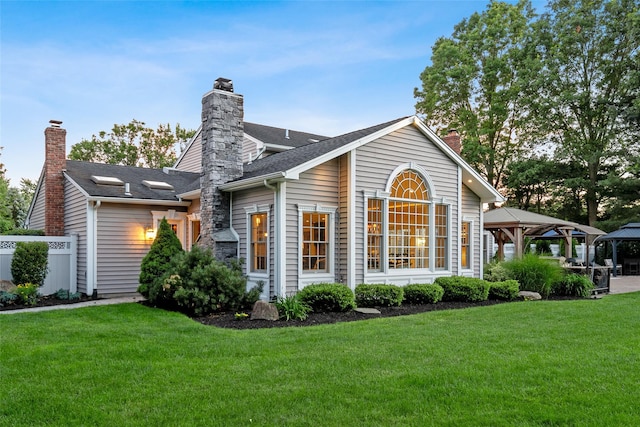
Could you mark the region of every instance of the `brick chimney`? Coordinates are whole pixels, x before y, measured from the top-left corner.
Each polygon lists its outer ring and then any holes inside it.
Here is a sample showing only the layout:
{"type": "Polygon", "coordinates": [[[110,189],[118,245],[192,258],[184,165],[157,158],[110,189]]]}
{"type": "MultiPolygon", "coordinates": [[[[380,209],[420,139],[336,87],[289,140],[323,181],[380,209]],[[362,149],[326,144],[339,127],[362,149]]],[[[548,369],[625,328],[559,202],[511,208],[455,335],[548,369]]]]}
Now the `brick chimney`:
{"type": "Polygon", "coordinates": [[[44,175],[45,203],[45,234],[48,236],[64,236],[65,231],[64,224],[64,182],[63,171],[66,167],[66,130],[60,127],[62,121],[50,120],[50,126],[45,129],[45,152],[44,175]]]}
{"type": "Polygon", "coordinates": [[[244,133],[243,116],[243,96],[233,93],[233,84],[231,80],[219,77],[215,82],[213,90],[204,95],[202,101],[202,169],[200,181],[201,185],[201,231],[200,244],[213,250],[214,255],[221,260],[237,257],[237,238],[231,230],[230,215],[230,194],[218,190],[220,185],[241,177],[243,173],[242,154],[242,146],[244,133]]]}
{"type": "Polygon", "coordinates": [[[442,138],[444,142],[458,154],[461,154],[461,140],[460,135],[456,129],[450,129],[447,135],[442,138]]]}

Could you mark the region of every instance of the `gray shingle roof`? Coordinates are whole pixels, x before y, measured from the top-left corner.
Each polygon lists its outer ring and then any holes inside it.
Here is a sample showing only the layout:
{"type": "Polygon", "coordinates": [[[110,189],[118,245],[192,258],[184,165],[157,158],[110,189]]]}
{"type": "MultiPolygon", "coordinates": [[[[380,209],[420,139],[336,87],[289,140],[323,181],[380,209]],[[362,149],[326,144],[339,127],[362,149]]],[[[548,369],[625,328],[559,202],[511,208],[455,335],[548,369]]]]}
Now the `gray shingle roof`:
{"type": "Polygon", "coordinates": [[[342,146],[360,139],[387,127],[406,118],[405,117],[335,137],[308,144],[283,152],[274,154],[258,160],[244,166],[244,174],[237,182],[247,179],[271,174],[291,169],[313,159],[328,153],[342,146]]]}
{"type": "Polygon", "coordinates": [[[601,237],[599,240],[640,240],[640,223],[629,223],[606,235],[601,237]]]}
{"type": "Polygon", "coordinates": [[[248,122],[244,122],[244,132],[249,135],[267,144],[272,144],[293,147],[299,147],[317,141],[328,139],[329,137],[325,136],[281,128],[272,127],[248,122]],[[290,138],[287,138],[287,133],[290,138]]]}
{"type": "Polygon", "coordinates": [[[160,169],[153,169],[68,160],[66,160],[66,174],[92,197],[112,197],[172,201],[179,200],[176,196],[199,188],[200,184],[200,174],[173,170],[167,173],[160,169]],[[125,195],[124,186],[106,185],[96,184],[90,177],[97,176],[115,177],[126,183],[130,184],[130,196],[125,195]],[[173,186],[174,190],[167,190],[153,189],[143,184],[142,180],[165,182],[173,186]]]}

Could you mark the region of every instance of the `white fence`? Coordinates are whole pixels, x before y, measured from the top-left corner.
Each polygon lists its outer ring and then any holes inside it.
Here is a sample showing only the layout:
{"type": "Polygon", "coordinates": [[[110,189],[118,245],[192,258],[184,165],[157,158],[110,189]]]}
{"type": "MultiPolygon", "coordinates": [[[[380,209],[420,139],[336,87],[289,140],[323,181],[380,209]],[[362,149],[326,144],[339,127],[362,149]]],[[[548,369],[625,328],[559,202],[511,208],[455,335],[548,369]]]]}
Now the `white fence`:
{"type": "Polygon", "coordinates": [[[48,255],[48,273],[45,279],[44,285],[40,288],[40,294],[45,295],[53,294],[60,289],[68,290],[73,293],[77,291],[77,236],[66,236],[62,237],[48,236],[4,236],[0,235],[0,280],[12,280],[11,269],[11,263],[17,242],[21,242],[42,241],[48,243],[49,248],[48,255]]]}

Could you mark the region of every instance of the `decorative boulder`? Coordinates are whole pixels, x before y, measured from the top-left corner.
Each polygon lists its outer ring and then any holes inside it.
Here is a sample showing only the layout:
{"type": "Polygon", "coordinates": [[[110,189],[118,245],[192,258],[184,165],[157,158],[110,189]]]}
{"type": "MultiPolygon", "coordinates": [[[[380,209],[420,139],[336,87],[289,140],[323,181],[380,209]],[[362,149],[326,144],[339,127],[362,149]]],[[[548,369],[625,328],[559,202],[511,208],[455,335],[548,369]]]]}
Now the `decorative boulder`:
{"type": "Polygon", "coordinates": [[[269,320],[274,321],[279,319],[279,314],[277,309],[275,305],[262,300],[258,300],[254,305],[251,314],[251,320],[269,320]]]}
{"type": "Polygon", "coordinates": [[[527,301],[532,300],[541,300],[542,298],[540,294],[536,292],[528,291],[520,291],[519,294],[520,298],[527,301]]]}

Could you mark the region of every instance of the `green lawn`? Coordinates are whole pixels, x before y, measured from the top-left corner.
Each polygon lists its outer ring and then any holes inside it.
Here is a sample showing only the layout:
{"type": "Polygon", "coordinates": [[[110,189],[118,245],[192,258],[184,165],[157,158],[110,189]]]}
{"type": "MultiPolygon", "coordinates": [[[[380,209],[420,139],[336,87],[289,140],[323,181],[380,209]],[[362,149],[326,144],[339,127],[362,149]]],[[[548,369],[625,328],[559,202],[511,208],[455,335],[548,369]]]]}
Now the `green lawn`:
{"type": "Polygon", "coordinates": [[[131,304],[27,314],[0,315],[0,425],[211,426],[344,426],[505,425],[640,425],[640,293],[609,296],[599,300],[525,302],[315,327],[256,330],[226,330],[200,325],[181,315],[131,304]]]}

